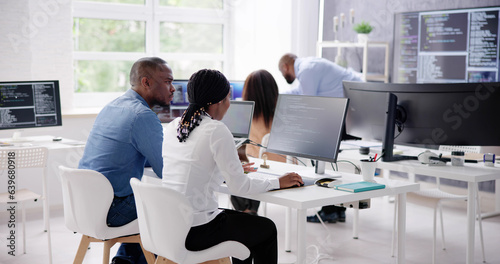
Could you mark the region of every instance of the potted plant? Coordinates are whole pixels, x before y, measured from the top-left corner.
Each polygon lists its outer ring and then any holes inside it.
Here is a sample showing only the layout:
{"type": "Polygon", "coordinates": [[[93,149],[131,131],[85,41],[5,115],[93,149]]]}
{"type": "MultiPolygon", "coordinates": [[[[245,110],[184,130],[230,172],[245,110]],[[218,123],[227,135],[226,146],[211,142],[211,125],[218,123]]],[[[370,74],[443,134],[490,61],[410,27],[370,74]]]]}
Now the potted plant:
{"type": "Polygon", "coordinates": [[[368,39],[368,35],[373,29],[373,28],[368,22],[362,21],[359,23],[355,24],[353,28],[356,33],[357,31],[358,35],[358,42],[363,43],[365,43],[368,39]]]}

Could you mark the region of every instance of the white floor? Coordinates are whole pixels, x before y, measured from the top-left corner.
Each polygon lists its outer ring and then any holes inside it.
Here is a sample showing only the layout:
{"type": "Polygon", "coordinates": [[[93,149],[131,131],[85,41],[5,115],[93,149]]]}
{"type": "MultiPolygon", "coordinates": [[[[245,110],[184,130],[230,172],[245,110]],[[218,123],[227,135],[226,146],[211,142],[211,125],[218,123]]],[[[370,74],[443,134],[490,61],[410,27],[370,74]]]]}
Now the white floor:
{"type": "MultiPolygon", "coordinates": [[[[352,239],[352,209],[347,210],[347,223],[327,224],[327,230],[320,224],[307,224],[308,240],[308,251],[307,263],[396,263],[395,258],[391,257],[391,237],[393,222],[393,214],[394,204],[389,201],[388,197],[372,199],[370,209],[360,210],[359,239],[352,239]]],[[[412,194],[408,194],[407,217],[406,250],[407,263],[431,263],[432,249],[432,232],[433,200],[419,197],[412,194]]],[[[18,264],[39,263],[48,263],[47,244],[47,236],[42,230],[41,209],[33,209],[28,212],[27,235],[27,254],[23,254],[13,257],[7,254],[7,215],[3,209],[0,215],[0,263],[18,264]]],[[[446,238],[446,251],[440,250],[441,241],[438,235],[437,263],[465,263],[466,235],[466,206],[464,202],[451,202],[444,205],[445,234],[446,238]]],[[[52,243],[53,249],[53,263],[72,263],[80,238],[80,234],[74,234],[65,228],[62,208],[54,208],[51,212],[52,243]]],[[[483,220],[485,247],[487,263],[500,263],[500,216],[483,220]]],[[[276,222],[279,231],[280,255],[280,263],[293,263],[295,259],[293,252],[295,248],[294,241],[292,245],[292,253],[284,253],[284,207],[267,204],[267,215],[276,222]]],[[[92,243],[83,263],[102,263],[102,246],[92,243]]],[[[481,199],[483,212],[493,210],[493,195],[489,193],[481,193],[481,199]]],[[[478,231],[476,234],[475,263],[482,263],[481,251],[478,231]]],[[[221,205],[227,205],[227,197],[221,195],[221,205]]],[[[18,240],[18,253],[22,248],[22,242],[18,240]]],[[[455,192],[461,192],[466,191],[461,189],[451,189],[455,192]]],[[[310,214],[315,213],[311,209],[310,214]]],[[[116,246],[112,250],[116,252],[116,246]]]]}

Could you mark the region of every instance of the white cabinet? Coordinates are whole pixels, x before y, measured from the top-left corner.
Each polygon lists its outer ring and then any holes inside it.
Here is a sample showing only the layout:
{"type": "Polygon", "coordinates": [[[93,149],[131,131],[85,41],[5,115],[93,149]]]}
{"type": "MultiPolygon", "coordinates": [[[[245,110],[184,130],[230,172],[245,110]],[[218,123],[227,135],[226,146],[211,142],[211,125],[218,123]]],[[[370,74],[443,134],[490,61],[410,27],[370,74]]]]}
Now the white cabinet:
{"type": "Polygon", "coordinates": [[[364,43],[351,42],[329,41],[321,41],[317,43],[317,57],[322,57],[323,49],[326,48],[338,48],[338,55],[341,55],[342,48],[363,48],[362,72],[364,80],[369,81],[382,81],[388,84],[389,78],[389,46],[388,42],[382,42],[368,41],[364,43]],[[385,57],[384,74],[372,74],[368,73],[368,56],[369,50],[377,49],[381,49],[381,48],[385,49],[385,57]]]}

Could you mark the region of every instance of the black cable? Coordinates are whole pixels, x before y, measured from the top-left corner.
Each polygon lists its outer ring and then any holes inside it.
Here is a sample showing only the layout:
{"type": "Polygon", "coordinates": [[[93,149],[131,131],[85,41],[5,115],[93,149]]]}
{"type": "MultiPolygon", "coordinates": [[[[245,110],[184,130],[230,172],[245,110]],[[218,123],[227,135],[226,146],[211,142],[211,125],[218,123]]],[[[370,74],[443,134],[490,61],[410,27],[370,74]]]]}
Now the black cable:
{"type": "Polygon", "coordinates": [[[331,163],[330,162],[332,169],[332,170],[337,171],[338,171],[338,164],[336,163],[331,163]],[[334,165],[334,164],[335,164],[335,168],[334,165]]]}
{"type": "Polygon", "coordinates": [[[400,136],[404,129],[404,123],[398,122],[397,121],[396,126],[398,127],[398,131],[399,133],[393,138],[395,139],[400,136]]]}

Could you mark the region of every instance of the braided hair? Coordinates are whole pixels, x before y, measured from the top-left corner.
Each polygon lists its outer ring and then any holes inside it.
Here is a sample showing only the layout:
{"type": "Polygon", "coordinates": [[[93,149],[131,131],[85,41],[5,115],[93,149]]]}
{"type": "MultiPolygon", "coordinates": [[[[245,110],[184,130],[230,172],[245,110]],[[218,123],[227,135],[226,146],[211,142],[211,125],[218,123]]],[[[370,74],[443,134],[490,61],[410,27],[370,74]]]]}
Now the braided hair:
{"type": "Polygon", "coordinates": [[[198,126],[202,119],[201,116],[205,115],[209,116],[207,112],[209,105],[222,101],[228,94],[230,90],[230,84],[224,75],[220,72],[216,70],[202,69],[192,75],[189,80],[187,85],[188,99],[190,103],[188,107],[184,112],[179,123],[177,130],[177,137],[180,142],[185,142],[196,126],[198,126]]]}

